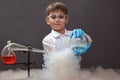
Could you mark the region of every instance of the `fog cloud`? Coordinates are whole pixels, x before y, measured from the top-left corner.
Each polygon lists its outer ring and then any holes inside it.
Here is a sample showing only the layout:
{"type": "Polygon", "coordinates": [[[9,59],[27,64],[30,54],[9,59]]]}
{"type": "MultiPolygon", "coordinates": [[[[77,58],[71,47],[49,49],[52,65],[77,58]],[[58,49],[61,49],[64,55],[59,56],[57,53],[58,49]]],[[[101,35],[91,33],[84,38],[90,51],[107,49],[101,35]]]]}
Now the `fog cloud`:
{"type": "Polygon", "coordinates": [[[71,50],[67,49],[66,50],[59,52],[56,53],[56,52],[48,54],[49,55],[44,54],[44,68],[42,69],[31,69],[30,77],[27,76],[27,70],[23,70],[19,69],[17,70],[13,70],[1,71],[0,74],[0,80],[120,80],[120,72],[119,70],[109,69],[104,69],[101,67],[99,67],[95,69],[81,69],[80,66],[79,62],[81,59],[80,55],[79,58],[74,56],[71,50]]]}

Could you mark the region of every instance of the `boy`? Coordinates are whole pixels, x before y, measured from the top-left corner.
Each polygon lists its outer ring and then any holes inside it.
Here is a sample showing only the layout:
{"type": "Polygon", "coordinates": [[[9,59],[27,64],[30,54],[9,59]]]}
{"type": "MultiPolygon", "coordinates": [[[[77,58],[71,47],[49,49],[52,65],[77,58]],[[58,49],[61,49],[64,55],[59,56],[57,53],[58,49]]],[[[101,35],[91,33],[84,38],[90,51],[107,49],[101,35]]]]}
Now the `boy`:
{"type": "Polygon", "coordinates": [[[85,36],[87,37],[89,42],[88,47],[83,49],[81,48],[75,47],[72,49],[75,56],[79,56],[78,55],[86,53],[86,52],[90,46],[92,41],[90,37],[81,29],[75,29],[72,31],[67,30],[65,27],[65,26],[68,22],[68,11],[65,4],[64,4],[60,2],[55,2],[51,4],[46,8],[46,23],[50,26],[52,30],[51,29],[51,33],[50,33],[46,36],[45,37],[42,42],[44,50],[46,50],[48,53],[58,51],[63,50],[68,47],[70,46],[70,40],[72,37],[77,38],[81,38],[79,37],[85,36]]]}

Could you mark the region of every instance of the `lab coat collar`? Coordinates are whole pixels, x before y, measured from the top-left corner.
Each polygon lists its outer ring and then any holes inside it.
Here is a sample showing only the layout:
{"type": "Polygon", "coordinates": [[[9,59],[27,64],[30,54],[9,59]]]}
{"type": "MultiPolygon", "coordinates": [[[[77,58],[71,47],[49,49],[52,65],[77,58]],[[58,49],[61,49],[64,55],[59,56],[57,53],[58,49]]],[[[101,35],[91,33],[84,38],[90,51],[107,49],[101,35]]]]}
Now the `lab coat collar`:
{"type": "Polygon", "coordinates": [[[68,30],[66,29],[65,28],[65,32],[66,33],[62,34],[54,30],[51,31],[51,33],[54,37],[58,37],[62,35],[64,35],[68,36],[69,34],[68,30]]]}

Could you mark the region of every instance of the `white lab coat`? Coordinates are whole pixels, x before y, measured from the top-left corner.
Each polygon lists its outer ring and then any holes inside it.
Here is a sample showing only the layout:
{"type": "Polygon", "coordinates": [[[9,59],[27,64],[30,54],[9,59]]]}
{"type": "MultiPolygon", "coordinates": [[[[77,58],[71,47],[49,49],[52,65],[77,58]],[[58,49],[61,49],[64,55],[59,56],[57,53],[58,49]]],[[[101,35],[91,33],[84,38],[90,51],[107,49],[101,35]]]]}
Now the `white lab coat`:
{"type": "MultiPolygon", "coordinates": [[[[47,53],[58,51],[64,50],[66,48],[70,47],[70,37],[69,36],[71,31],[70,31],[66,29],[65,28],[65,33],[63,34],[60,33],[55,31],[56,30],[52,30],[51,33],[50,33],[46,36],[45,37],[42,41],[43,47],[46,52],[47,50],[47,53]]],[[[89,35],[85,34],[85,35],[88,39],[88,40],[91,44],[92,40],[89,35]]]]}

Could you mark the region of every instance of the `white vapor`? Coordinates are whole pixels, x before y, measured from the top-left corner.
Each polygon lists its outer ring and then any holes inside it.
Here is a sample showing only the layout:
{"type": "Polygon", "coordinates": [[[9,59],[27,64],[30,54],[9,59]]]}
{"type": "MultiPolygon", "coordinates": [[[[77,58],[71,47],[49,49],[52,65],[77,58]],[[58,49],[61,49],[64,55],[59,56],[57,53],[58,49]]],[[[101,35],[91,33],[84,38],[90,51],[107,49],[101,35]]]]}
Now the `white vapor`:
{"type": "Polygon", "coordinates": [[[78,58],[74,56],[71,50],[67,49],[66,50],[59,52],[51,53],[47,55],[48,54],[44,54],[44,68],[42,69],[31,69],[30,74],[31,74],[29,78],[27,75],[27,70],[20,70],[20,69],[13,71],[14,70],[1,71],[0,74],[0,80],[120,80],[120,72],[119,70],[109,69],[104,69],[101,67],[96,68],[98,69],[85,70],[81,69],[79,64],[79,60],[82,58],[80,56],[78,61],[78,58]]]}

